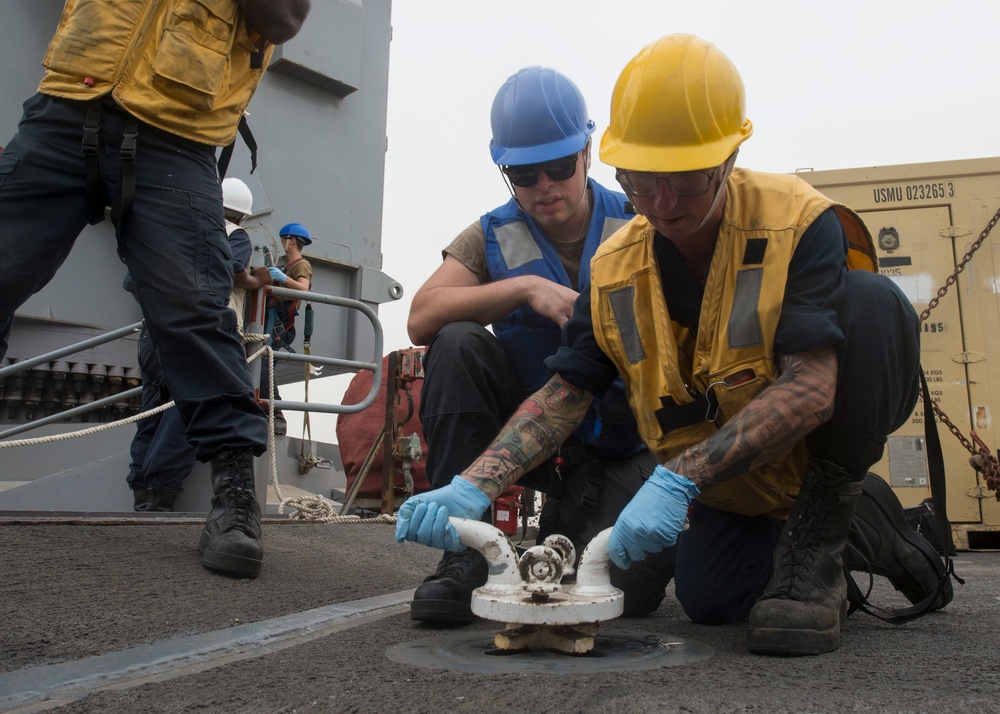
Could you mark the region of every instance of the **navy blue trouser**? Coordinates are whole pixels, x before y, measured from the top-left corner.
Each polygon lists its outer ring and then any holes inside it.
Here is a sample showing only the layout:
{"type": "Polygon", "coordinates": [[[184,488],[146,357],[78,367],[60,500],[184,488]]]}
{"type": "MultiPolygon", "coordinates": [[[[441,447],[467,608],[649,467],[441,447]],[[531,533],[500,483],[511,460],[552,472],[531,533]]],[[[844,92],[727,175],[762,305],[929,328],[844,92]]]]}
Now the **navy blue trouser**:
{"type": "MultiPolygon", "coordinates": [[[[266,449],[266,423],[261,409],[257,406],[245,356],[227,300],[232,287],[231,255],[224,226],[221,190],[215,163],[215,148],[185,140],[140,123],[135,164],[135,197],[130,219],[122,229],[121,248],[168,385],[198,459],[205,462],[224,450],[250,448],[257,456],[266,449]]],[[[38,95],[26,101],[18,132],[0,154],[0,326],[0,355],[5,353],[15,310],[50,280],[66,258],[89,218],[82,139],[88,103],[38,95]]],[[[109,200],[114,196],[119,176],[120,148],[127,115],[111,106],[104,107],[99,133],[100,181],[109,200]]]]}
{"type": "MultiPolygon", "coordinates": [[[[130,446],[131,462],[127,482],[130,487],[157,490],[171,490],[180,489],[184,480],[191,472],[194,461],[194,448],[187,443],[184,424],[176,407],[140,420],[130,446]]],[[[142,380],[142,411],[148,411],[171,401],[172,397],[164,379],[162,370],[148,331],[143,329],[139,342],[139,363],[142,380]]]]}
{"type": "Polygon", "coordinates": [[[811,456],[837,464],[856,480],[863,479],[869,468],[881,459],[888,435],[903,426],[910,417],[919,395],[920,353],[920,330],[919,317],[901,290],[886,276],[859,270],[847,272],[845,294],[837,319],[846,339],[838,354],[838,378],[833,417],[807,438],[811,456]]]}
{"type": "MultiPolygon", "coordinates": [[[[903,294],[887,277],[863,271],[848,272],[845,294],[838,318],[846,339],[839,353],[839,369],[834,414],[830,421],[808,437],[810,455],[837,464],[858,480],[880,459],[887,436],[905,423],[915,407],[919,385],[919,318],[903,294]]],[[[690,527],[678,540],[675,576],[675,592],[688,617],[701,624],[722,624],[744,620],[769,581],[773,554],[781,533],[782,522],[768,516],[747,517],[715,510],[696,503],[689,520],[690,527]]]]}

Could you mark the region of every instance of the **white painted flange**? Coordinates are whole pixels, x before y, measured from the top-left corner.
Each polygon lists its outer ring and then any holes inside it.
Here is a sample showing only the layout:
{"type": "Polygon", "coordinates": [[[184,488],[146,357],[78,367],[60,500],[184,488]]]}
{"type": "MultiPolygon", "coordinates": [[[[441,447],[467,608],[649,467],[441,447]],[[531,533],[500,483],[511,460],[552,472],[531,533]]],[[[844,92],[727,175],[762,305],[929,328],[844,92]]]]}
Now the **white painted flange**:
{"type": "Polygon", "coordinates": [[[552,625],[573,625],[598,622],[612,619],[621,615],[623,611],[623,593],[618,589],[617,594],[597,597],[576,595],[569,589],[554,594],[545,602],[536,601],[523,592],[506,594],[481,593],[481,588],[473,592],[471,607],[474,614],[486,619],[513,624],[552,625]]]}
{"type": "Polygon", "coordinates": [[[600,622],[621,616],[624,605],[624,594],[610,583],[608,544],[611,527],[598,534],[585,549],[578,568],[576,581],[565,583],[545,599],[534,598],[525,589],[519,573],[517,553],[506,535],[491,525],[479,521],[451,518],[463,544],[481,552],[489,564],[488,582],[473,592],[471,607],[473,613],[486,619],[512,624],[547,625],[557,626],[600,622]]]}

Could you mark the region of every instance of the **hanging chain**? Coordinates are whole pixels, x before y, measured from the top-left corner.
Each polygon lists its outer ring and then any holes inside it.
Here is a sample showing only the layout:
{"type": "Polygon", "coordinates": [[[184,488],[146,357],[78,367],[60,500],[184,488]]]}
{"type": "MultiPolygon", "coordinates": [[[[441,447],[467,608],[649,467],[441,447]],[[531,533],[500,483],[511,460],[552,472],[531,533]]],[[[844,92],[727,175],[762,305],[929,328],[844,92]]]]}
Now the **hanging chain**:
{"type": "MultiPolygon", "coordinates": [[[[967,438],[941,409],[938,404],[932,401],[931,406],[939,421],[943,423],[972,456],[970,463],[975,469],[983,474],[988,488],[996,493],[996,498],[1000,502],[1000,463],[996,457],[974,431],[970,432],[975,444],[967,438]]],[[[1000,208],[998,210],[972,245],[949,277],[919,317],[920,323],[925,322],[932,310],[936,308],[951,286],[957,282],[958,278],[1000,219],[1000,208]]]]}
{"type": "Polygon", "coordinates": [[[996,213],[959,263],[953,273],[947,279],[944,285],[937,292],[936,297],[931,300],[927,308],[920,314],[920,322],[923,323],[928,317],[932,310],[936,308],[940,300],[947,292],[949,288],[957,282],[958,277],[963,271],[974,255],[988,236],[994,227],[1000,220],[1000,208],[996,213]]]}

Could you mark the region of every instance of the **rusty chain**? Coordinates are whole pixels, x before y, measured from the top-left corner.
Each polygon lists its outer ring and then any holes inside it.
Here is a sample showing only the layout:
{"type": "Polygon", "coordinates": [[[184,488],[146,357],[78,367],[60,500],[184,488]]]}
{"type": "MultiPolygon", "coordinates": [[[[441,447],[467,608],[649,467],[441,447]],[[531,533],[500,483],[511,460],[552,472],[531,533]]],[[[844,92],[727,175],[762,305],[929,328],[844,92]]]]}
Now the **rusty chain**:
{"type": "MultiPolygon", "coordinates": [[[[973,430],[971,434],[975,444],[964,435],[933,399],[931,405],[936,416],[971,454],[970,464],[983,475],[988,489],[993,490],[1000,502],[1000,462],[973,430]]],[[[919,317],[920,324],[925,322],[932,310],[936,308],[951,286],[957,282],[959,276],[996,225],[1000,220],[1000,208],[995,214],[940,289],[919,317]]]]}

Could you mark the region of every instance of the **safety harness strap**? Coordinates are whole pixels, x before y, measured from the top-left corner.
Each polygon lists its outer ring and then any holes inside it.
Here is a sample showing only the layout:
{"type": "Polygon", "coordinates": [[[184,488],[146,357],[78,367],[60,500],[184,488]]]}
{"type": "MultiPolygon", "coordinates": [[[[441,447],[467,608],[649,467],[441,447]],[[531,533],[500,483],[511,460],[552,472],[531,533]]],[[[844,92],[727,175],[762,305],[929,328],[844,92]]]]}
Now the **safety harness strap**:
{"type": "Polygon", "coordinates": [[[581,533],[597,507],[604,482],[604,462],[593,447],[581,444],[562,448],[554,460],[556,471],[556,478],[552,479],[539,520],[539,541],[545,536],[557,532],[572,538],[581,533]],[[559,505],[562,499],[568,497],[568,491],[565,481],[575,475],[572,471],[582,466],[586,467],[586,483],[579,503],[574,502],[572,512],[565,521],[561,521],[559,505]]]}
{"type": "Polygon", "coordinates": [[[124,262],[125,258],[123,238],[135,199],[136,179],[135,165],[138,139],[138,120],[129,114],[126,119],[120,151],[120,165],[119,176],[112,209],[112,214],[116,229],[116,238],[119,258],[124,262]]]}
{"type": "Polygon", "coordinates": [[[96,225],[105,219],[104,211],[107,204],[103,188],[101,184],[98,150],[99,144],[98,134],[102,107],[99,101],[90,102],[87,112],[83,128],[82,151],[85,158],[86,192],[90,213],[89,224],[96,225]]]}
{"type": "MultiPolygon", "coordinates": [[[[243,139],[249,150],[251,161],[251,175],[257,167],[257,150],[258,146],[250,128],[245,115],[242,115],[238,125],[238,133],[243,139]]],[[[235,138],[234,141],[222,148],[217,163],[220,181],[225,178],[231,160],[235,145],[235,138]]]]}

